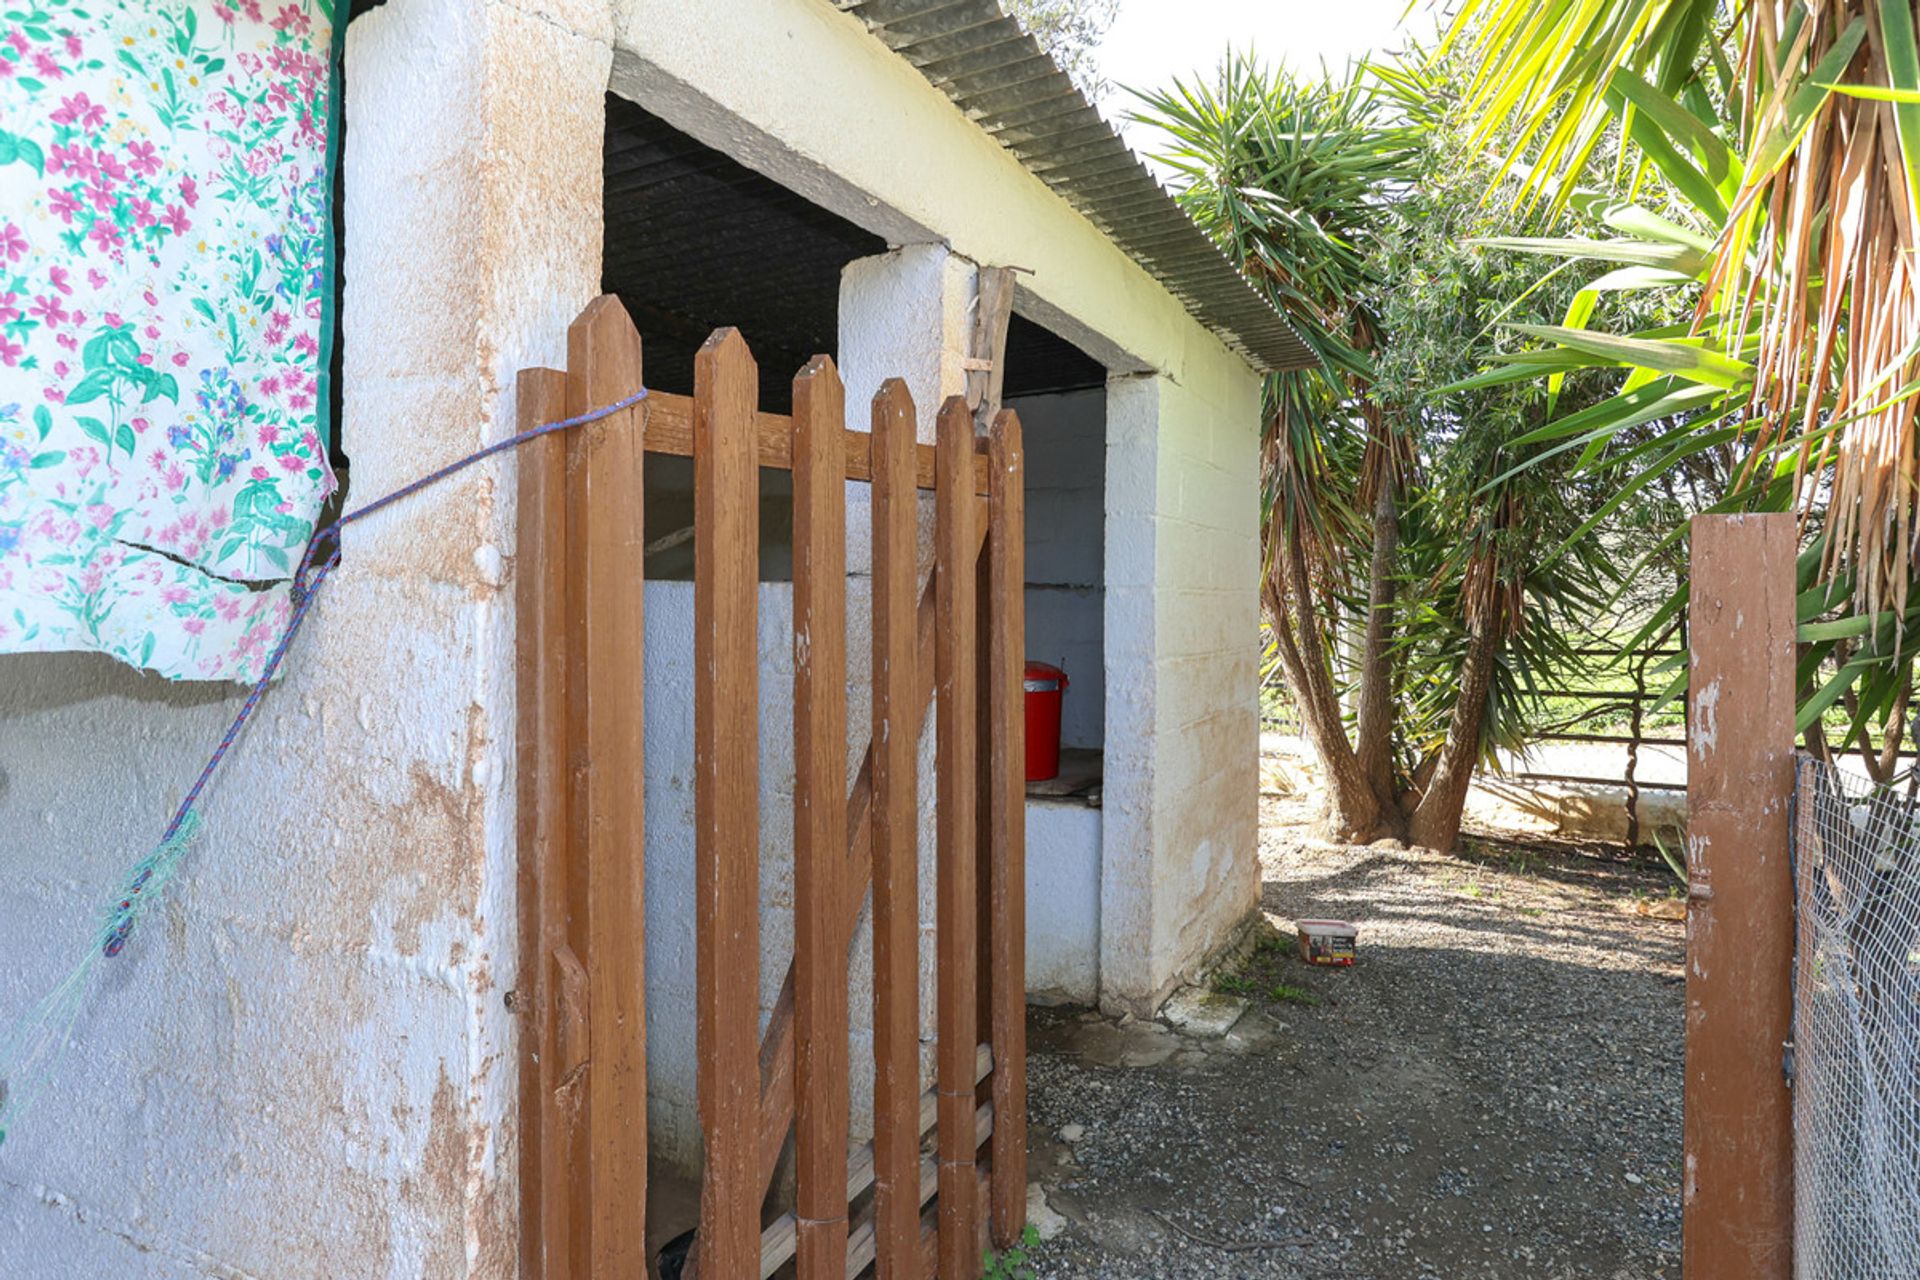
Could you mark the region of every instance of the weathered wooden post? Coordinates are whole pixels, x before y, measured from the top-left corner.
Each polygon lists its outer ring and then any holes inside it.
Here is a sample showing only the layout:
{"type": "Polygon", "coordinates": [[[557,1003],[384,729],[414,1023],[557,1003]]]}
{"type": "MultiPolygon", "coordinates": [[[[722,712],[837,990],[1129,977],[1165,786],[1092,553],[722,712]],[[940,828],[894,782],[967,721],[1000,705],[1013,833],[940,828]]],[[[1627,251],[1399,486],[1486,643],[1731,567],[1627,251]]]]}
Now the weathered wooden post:
{"type": "Polygon", "coordinates": [[[1793,1268],[1791,1104],[1781,1064],[1791,1020],[1794,900],[1789,848],[1794,777],[1796,522],[1791,514],[1696,516],[1691,527],[1688,832],[1689,907],[1687,937],[1683,1210],[1683,1272],[1688,1280],[1789,1280],[1793,1268]]]}

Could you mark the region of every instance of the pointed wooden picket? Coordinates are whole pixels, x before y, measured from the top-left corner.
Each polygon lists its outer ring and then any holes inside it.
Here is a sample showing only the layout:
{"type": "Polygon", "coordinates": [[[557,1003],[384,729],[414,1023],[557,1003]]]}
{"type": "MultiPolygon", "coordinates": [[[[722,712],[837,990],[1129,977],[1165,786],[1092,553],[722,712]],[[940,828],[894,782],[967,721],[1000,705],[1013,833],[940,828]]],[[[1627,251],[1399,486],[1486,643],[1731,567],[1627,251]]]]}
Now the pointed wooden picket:
{"type": "Polygon", "coordinates": [[[904,383],[889,379],[875,399],[872,411],[872,857],[874,924],[875,1181],[876,1273],[878,1280],[908,1280],[917,1273],[919,1256],[919,1094],[918,933],[919,929],[917,764],[918,706],[916,599],[917,489],[914,479],[916,414],[904,383]]]}
{"type": "Polygon", "coordinates": [[[793,381],[793,470],[794,852],[797,1257],[799,1280],[844,1280],[847,1254],[848,1069],[847,942],[841,910],[845,872],[847,717],[846,713],[844,392],[832,360],[819,356],[793,381]]]}
{"type": "Polygon", "coordinates": [[[759,372],[739,332],[724,328],[709,338],[696,355],[694,423],[695,515],[695,793],[698,1104],[705,1136],[699,1235],[703,1274],[721,1280],[757,1276],[760,1253],[758,1002],[759,947],[758,794],[758,473],[754,416],[759,372]]]}
{"type": "Polygon", "coordinates": [[[994,1245],[1005,1250],[1018,1242],[1026,1224],[1027,1189],[1025,939],[1025,727],[1023,686],[1025,633],[1024,496],[1024,452],[1019,418],[1010,409],[996,414],[988,440],[990,521],[986,553],[987,681],[980,693],[989,726],[989,742],[980,769],[989,801],[982,820],[988,832],[989,861],[987,907],[991,944],[984,968],[989,981],[990,1039],[994,1048],[991,1222],[994,1245]]]}
{"type": "MultiPolygon", "coordinates": [[[[647,1152],[647,1075],[644,994],[644,904],[643,681],[638,639],[644,632],[640,556],[644,541],[643,441],[638,417],[630,412],[597,421],[569,435],[568,491],[570,643],[568,693],[573,749],[569,821],[575,873],[569,884],[569,915],[585,925],[586,952],[558,957],[562,1011],[585,1009],[587,1154],[586,1193],[585,1238],[575,1229],[576,1257],[592,1280],[643,1280],[646,1274],[644,1235],[647,1152]]],[[[568,330],[567,410],[572,415],[626,398],[642,385],[641,340],[620,300],[607,294],[592,301],[568,330]]]]}
{"type": "Polygon", "coordinates": [[[975,714],[976,500],[972,483],[975,448],[972,415],[963,397],[953,396],[941,407],[936,444],[936,717],[937,829],[936,913],[939,1128],[939,1280],[974,1280],[980,1266],[976,1238],[975,1082],[971,1070],[977,1036],[977,962],[978,890],[976,870],[977,743],[975,714]]]}

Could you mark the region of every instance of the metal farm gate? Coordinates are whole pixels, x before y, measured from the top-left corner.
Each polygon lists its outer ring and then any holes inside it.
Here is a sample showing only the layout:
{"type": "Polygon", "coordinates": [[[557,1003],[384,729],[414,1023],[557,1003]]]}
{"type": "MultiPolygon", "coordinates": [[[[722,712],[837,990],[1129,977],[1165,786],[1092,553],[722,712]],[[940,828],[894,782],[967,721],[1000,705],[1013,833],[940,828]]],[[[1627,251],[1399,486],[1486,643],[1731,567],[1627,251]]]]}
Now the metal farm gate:
{"type": "MultiPolygon", "coordinates": [[[[758,370],[742,336],[723,328],[699,350],[693,397],[657,393],[606,419],[532,442],[521,459],[517,566],[521,886],[523,913],[522,1271],[541,1280],[646,1276],[647,1067],[644,965],[643,454],[691,456],[695,475],[695,796],[698,1104],[705,1151],[697,1239],[686,1272],[718,1280],[758,1280],[791,1264],[804,1277],[978,1277],[985,1245],[1014,1243],[1025,1219],[1023,655],[1023,458],[1018,418],[1002,411],[983,440],[962,397],[943,404],[934,447],[916,442],[915,408],[902,382],[890,380],[873,401],[870,433],[845,429],[842,384],[830,358],[816,357],[795,377],[791,416],[757,410],[758,370]],[[759,1034],[759,701],[790,695],[794,705],[794,958],[764,1036],[759,1034]],[[760,690],[757,651],[759,469],[790,469],[794,484],[793,687],[760,690]],[[869,483],[872,497],[872,724],[863,763],[847,776],[846,481],[869,483]],[[920,1060],[916,746],[930,703],[937,709],[937,1068],[934,1088],[923,1093],[920,1060]],[[876,1139],[849,1144],[847,984],[851,935],[872,888],[876,1139]],[[919,491],[935,495],[934,563],[923,591],[916,556],[919,491]],[[776,1166],[791,1133],[796,1146],[796,1200],[783,1212],[768,1204],[776,1166]]],[[[630,398],[642,388],[640,338],[618,299],[599,297],[568,330],[568,370],[527,369],[517,383],[519,420],[527,427],[630,398]]]]}

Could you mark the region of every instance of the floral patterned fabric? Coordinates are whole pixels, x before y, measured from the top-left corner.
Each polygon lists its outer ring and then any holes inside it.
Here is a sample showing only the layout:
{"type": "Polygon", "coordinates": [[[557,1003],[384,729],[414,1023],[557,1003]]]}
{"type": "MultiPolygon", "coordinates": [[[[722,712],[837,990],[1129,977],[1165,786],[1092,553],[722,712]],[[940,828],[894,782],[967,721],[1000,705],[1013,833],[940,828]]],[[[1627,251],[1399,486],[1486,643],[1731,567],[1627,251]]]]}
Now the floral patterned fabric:
{"type": "Polygon", "coordinates": [[[96,649],[177,679],[253,679],[289,612],[288,583],[333,483],[324,444],[332,289],[330,123],[334,64],[334,0],[0,0],[0,651],[96,649]]]}

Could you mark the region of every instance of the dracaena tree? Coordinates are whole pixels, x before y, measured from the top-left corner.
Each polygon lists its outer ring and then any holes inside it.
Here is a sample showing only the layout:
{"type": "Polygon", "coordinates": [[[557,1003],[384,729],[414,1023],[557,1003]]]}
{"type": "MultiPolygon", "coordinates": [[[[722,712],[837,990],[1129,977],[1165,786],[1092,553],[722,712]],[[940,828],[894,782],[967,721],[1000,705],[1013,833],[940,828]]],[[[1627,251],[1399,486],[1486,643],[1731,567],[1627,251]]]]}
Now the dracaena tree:
{"type": "MultiPolygon", "coordinates": [[[[1564,461],[1522,467],[1524,438],[1543,423],[1543,394],[1497,379],[1471,381],[1479,362],[1520,345],[1501,318],[1548,318],[1541,308],[1567,305],[1566,289],[1542,288],[1517,255],[1468,252],[1461,244],[1470,234],[1551,226],[1544,214],[1523,225],[1489,210],[1479,198],[1495,174],[1454,127],[1453,77],[1371,65],[1298,78],[1231,56],[1214,81],[1146,96],[1137,117],[1164,130],[1182,204],[1292,321],[1319,358],[1316,367],[1269,378],[1263,445],[1265,612],[1278,662],[1323,769],[1329,826],[1342,839],[1400,835],[1443,849],[1456,843],[1468,782],[1499,746],[1516,746],[1540,704],[1541,673],[1569,658],[1567,612],[1599,607],[1608,572],[1576,537],[1601,498],[1596,485],[1574,483],[1564,461]]],[[[1561,393],[1570,402],[1591,398],[1598,381],[1580,373],[1561,393]]]]}
{"type": "Polygon", "coordinates": [[[1270,377],[1263,443],[1263,609],[1305,730],[1325,768],[1329,826],[1344,838],[1362,838],[1399,825],[1392,739],[1392,624],[1399,513],[1408,459],[1405,437],[1369,395],[1376,341],[1377,252],[1391,222],[1390,195],[1418,172],[1419,142],[1406,110],[1419,104],[1396,79],[1359,69],[1295,78],[1247,56],[1229,54],[1215,78],[1144,95],[1134,117],[1163,131],[1159,158],[1176,172],[1178,200],[1288,317],[1319,360],[1316,367],[1270,377]],[[1342,695],[1350,685],[1358,711],[1353,724],[1346,724],[1342,695]]]}
{"type": "MultiPolygon", "coordinates": [[[[1581,666],[1580,637],[1593,633],[1618,582],[1614,547],[1624,532],[1621,519],[1598,517],[1610,494],[1600,479],[1575,474],[1570,458],[1546,456],[1527,440],[1549,415],[1540,387],[1475,380],[1481,365],[1525,341],[1507,322],[1551,315],[1570,304],[1574,287],[1568,280],[1539,280],[1531,259],[1514,253],[1473,249],[1472,238],[1517,225],[1508,207],[1481,199],[1493,175],[1460,132],[1444,122],[1430,131],[1420,180],[1395,198],[1396,230],[1386,243],[1380,273],[1392,283],[1378,306],[1383,338],[1375,369],[1374,395],[1405,425],[1416,462],[1403,536],[1397,715],[1405,772],[1401,802],[1414,844],[1447,850],[1457,842],[1468,789],[1477,770],[1498,765],[1497,752],[1523,749],[1546,716],[1544,694],[1581,666]]],[[[1560,387],[1560,404],[1577,408],[1607,394],[1603,379],[1582,371],[1560,387]]],[[[1542,216],[1530,216],[1518,227],[1554,227],[1542,216]]],[[[1430,90],[1444,101],[1451,81],[1438,80],[1430,90]]]]}

